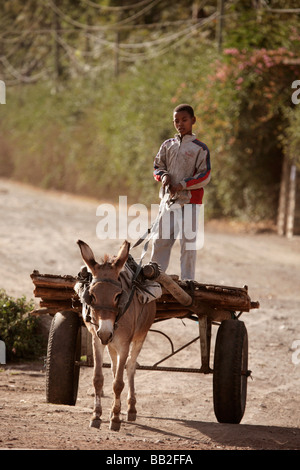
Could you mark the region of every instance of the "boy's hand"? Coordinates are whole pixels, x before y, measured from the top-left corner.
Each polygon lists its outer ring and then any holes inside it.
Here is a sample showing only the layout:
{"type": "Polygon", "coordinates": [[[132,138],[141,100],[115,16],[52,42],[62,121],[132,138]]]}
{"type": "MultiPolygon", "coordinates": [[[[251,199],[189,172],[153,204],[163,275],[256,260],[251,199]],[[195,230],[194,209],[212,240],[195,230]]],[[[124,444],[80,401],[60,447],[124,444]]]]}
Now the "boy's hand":
{"type": "Polygon", "coordinates": [[[173,195],[179,191],[181,191],[183,188],[183,186],[179,183],[175,185],[171,185],[169,189],[170,189],[171,196],[173,195]]]}
{"type": "Polygon", "coordinates": [[[163,187],[165,187],[169,185],[170,185],[171,181],[171,179],[169,175],[167,174],[165,175],[164,175],[162,179],[162,183],[163,187]]]}

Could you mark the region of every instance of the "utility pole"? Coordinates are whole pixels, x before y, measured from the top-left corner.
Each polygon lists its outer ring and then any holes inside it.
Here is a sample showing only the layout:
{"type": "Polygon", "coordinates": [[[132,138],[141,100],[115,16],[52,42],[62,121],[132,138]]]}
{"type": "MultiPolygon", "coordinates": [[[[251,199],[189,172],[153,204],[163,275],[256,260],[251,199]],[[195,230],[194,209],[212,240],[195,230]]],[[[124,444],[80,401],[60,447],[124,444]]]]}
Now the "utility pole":
{"type": "Polygon", "coordinates": [[[225,20],[224,11],[225,13],[225,0],[217,0],[217,4],[218,18],[217,23],[216,36],[218,52],[221,53],[222,51],[223,36],[223,32],[225,20]]]}
{"type": "MultiPolygon", "coordinates": [[[[58,82],[62,75],[62,68],[60,60],[60,51],[59,36],[60,24],[59,17],[56,11],[53,11],[53,48],[54,68],[54,72],[55,90],[58,91],[58,82]]],[[[59,0],[53,0],[54,4],[54,5],[58,7],[59,0]]]]}
{"type": "MultiPolygon", "coordinates": [[[[119,46],[121,39],[121,31],[117,28],[115,35],[115,39],[114,58],[114,75],[117,79],[118,78],[120,71],[120,53],[119,46]]],[[[118,13],[117,18],[117,22],[119,23],[122,21],[123,17],[123,12],[121,9],[118,13]]],[[[121,0],[119,6],[123,8],[123,0],[121,0]]]]}
{"type": "Polygon", "coordinates": [[[114,61],[114,74],[116,78],[119,76],[119,50],[120,34],[119,30],[116,31],[115,42],[114,61]]]}

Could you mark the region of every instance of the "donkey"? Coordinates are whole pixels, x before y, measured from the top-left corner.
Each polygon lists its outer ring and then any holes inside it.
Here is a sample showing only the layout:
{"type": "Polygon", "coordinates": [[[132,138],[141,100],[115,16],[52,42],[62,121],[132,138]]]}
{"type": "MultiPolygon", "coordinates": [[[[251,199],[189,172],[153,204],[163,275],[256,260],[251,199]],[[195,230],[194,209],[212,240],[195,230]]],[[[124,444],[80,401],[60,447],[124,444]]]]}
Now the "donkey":
{"type": "Polygon", "coordinates": [[[141,304],[135,294],[126,311],[118,321],[117,328],[115,323],[119,313],[118,302],[123,291],[120,279],[120,273],[129,256],[130,242],[124,241],[117,256],[111,258],[106,255],[99,265],[95,260],[93,252],[85,242],[78,240],[82,258],[92,274],[92,279],[88,293],[88,302],[91,314],[89,320],[84,313],[83,318],[86,326],[92,335],[94,366],[93,382],[95,390],[94,406],[92,419],[90,423],[91,427],[100,428],[102,411],[101,402],[101,397],[104,379],[102,369],[104,347],[107,345],[112,365],[114,398],[111,411],[110,422],[110,430],[118,431],[120,427],[121,393],[124,387],[123,374],[126,366],[128,380],[127,415],[127,420],[135,422],[136,416],[134,378],[136,366],[136,360],[141,349],[149,329],[154,321],[156,310],[156,302],[152,301],[146,304],[141,304]]]}

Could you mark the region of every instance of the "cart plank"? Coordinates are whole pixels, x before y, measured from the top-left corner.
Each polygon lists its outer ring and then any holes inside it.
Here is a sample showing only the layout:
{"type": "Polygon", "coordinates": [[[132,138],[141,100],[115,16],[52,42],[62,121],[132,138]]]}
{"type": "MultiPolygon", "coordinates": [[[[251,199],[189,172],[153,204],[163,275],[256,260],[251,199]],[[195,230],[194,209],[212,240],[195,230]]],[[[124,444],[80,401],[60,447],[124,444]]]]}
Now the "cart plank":
{"type": "MultiPolygon", "coordinates": [[[[156,314],[156,319],[172,318],[183,318],[195,312],[198,316],[207,315],[211,320],[219,321],[230,318],[231,313],[236,311],[247,312],[254,308],[259,308],[259,302],[252,302],[248,294],[248,290],[247,285],[241,288],[193,282],[193,287],[191,290],[191,284],[180,280],[175,275],[171,277],[177,284],[193,298],[193,304],[190,308],[179,303],[175,297],[163,287],[162,290],[162,296],[156,300],[157,313],[156,314]]],[[[43,313],[48,313],[53,314],[57,311],[72,309],[81,314],[81,303],[74,289],[77,280],[74,276],[68,275],[40,274],[36,269],[31,275],[32,280],[35,287],[33,292],[35,297],[40,299],[40,308],[35,310],[33,314],[39,315],[43,313]]]]}

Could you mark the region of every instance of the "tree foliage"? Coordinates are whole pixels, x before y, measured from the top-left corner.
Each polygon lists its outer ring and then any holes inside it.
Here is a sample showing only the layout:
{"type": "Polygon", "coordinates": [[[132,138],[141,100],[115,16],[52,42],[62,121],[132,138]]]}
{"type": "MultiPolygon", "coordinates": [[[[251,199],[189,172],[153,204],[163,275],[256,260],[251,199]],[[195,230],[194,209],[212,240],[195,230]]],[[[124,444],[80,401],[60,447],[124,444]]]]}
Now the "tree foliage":
{"type": "Polygon", "coordinates": [[[196,132],[211,150],[213,178],[207,189],[205,201],[208,214],[244,217],[253,220],[275,217],[277,204],[283,152],[288,152],[295,157],[299,147],[299,108],[291,103],[292,81],[300,79],[299,60],[299,9],[297,0],[250,0],[243,2],[225,1],[224,22],[220,22],[219,1],[184,0],[171,4],[166,0],[44,0],[4,0],[4,13],[0,19],[1,33],[0,76],[7,84],[7,103],[5,113],[0,122],[0,136],[3,151],[0,155],[0,169],[3,174],[47,187],[85,193],[98,197],[116,197],[122,192],[145,203],[157,201],[157,186],[152,179],[152,163],[161,141],[173,135],[172,108],[181,101],[193,103],[197,113],[196,132]]]}
{"type": "Polygon", "coordinates": [[[54,81],[84,76],[94,78],[108,70],[113,70],[117,74],[138,60],[146,60],[159,56],[201,27],[206,25],[205,18],[215,11],[214,2],[206,2],[206,10],[199,9],[195,0],[184,0],[174,3],[171,9],[168,0],[103,1],[79,0],[11,0],[4,0],[4,13],[0,19],[2,49],[1,54],[2,74],[6,82],[13,84],[19,82],[30,83],[41,79],[54,81]]]}
{"type": "Polygon", "coordinates": [[[215,149],[216,173],[215,177],[216,185],[215,189],[220,210],[223,214],[240,216],[257,220],[276,216],[276,212],[282,163],[282,156],[287,144],[286,130],[291,122],[292,113],[286,114],[291,108],[291,77],[295,76],[300,69],[294,65],[295,54],[284,48],[274,50],[260,49],[246,50],[230,49],[225,49],[222,60],[217,58],[204,90],[197,92],[197,101],[201,103],[201,109],[206,110],[208,118],[202,114],[201,125],[205,135],[210,135],[212,145],[215,149]]]}

